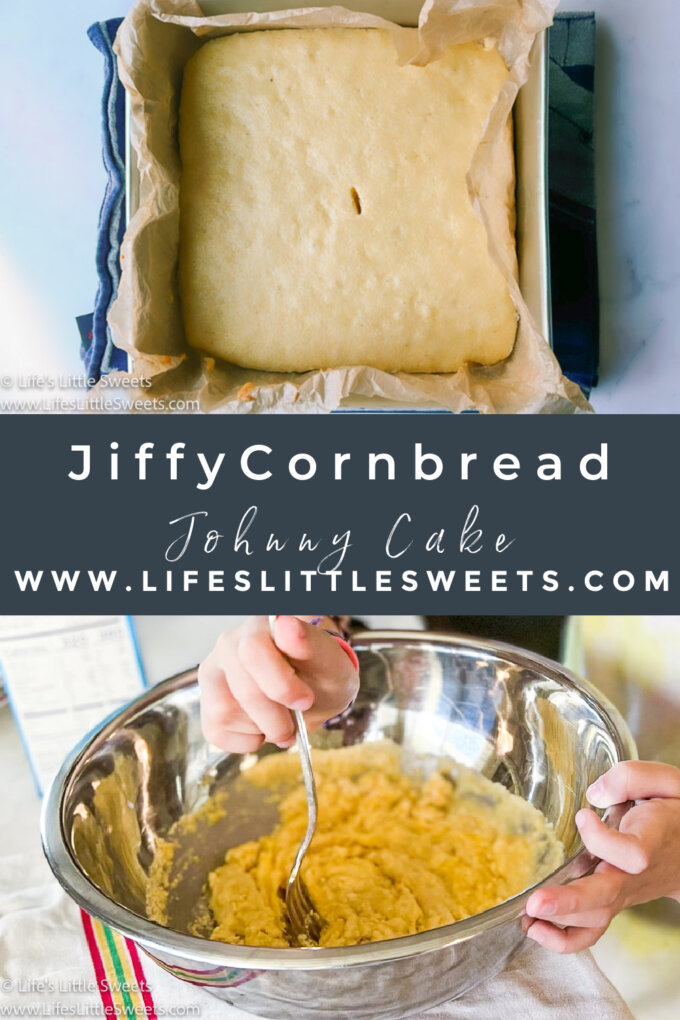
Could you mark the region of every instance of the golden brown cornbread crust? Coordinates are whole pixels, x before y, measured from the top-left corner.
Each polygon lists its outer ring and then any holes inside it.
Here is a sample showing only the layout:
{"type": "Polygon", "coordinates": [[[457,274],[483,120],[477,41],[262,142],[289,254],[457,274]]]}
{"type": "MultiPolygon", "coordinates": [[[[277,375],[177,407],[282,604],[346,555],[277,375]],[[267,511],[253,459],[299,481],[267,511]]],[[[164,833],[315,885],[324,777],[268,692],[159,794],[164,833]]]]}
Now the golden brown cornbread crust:
{"type": "MultiPolygon", "coordinates": [[[[391,32],[374,29],[300,29],[236,34],[207,42],[186,67],[180,112],[181,184],[180,284],[186,333],[190,344],[243,367],[286,372],[362,364],[392,372],[450,372],[470,362],[492,365],[512,353],[518,319],[504,278],[488,253],[485,230],[470,201],[465,177],[488,116],[509,73],[497,51],[475,43],[456,46],[427,66],[399,66],[391,32]]],[[[513,246],[514,172],[511,131],[507,130],[495,157],[490,216],[506,247],[513,246]]]]}

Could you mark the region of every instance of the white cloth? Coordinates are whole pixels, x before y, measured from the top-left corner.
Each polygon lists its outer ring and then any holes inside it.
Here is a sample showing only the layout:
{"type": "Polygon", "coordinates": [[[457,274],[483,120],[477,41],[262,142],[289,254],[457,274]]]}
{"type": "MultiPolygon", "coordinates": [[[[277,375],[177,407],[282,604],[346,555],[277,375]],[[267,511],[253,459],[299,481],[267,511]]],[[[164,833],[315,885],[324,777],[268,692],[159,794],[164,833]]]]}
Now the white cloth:
{"type": "MultiPolygon", "coordinates": [[[[78,908],[60,888],[39,852],[0,857],[0,1016],[27,1015],[57,1015],[35,1009],[57,1002],[77,1016],[102,1016],[102,1006],[78,908]]],[[[525,1020],[629,1020],[633,1016],[587,952],[560,958],[530,943],[500,976],[479,986],[463,997],[422,1014],[423,1020],[496,1020],[500,1017],[516,1017],[525,1020]]],[[[230,1006],[202,990],[176,980],[143,956],[143,966],[159,1016],[197,1015],[204,1020],[252,1020],[252,1015],[230,1006]],[[193,1007],[194,1013],[186,1013],[186,1007],[193,1007]]]]}
{"type": "Polygon", "coordinates": [[[552,954],[527,939],[526,947],[511,960],[507,968],[497,977],[477,987],[463,997],[422,1014],[423,1020],[499,1020],[503,1018],[521,1018],[527,1020],[632,1020],[632,1014],[618,993],[598,967],[589,951],[563,956],[552,954]]]}

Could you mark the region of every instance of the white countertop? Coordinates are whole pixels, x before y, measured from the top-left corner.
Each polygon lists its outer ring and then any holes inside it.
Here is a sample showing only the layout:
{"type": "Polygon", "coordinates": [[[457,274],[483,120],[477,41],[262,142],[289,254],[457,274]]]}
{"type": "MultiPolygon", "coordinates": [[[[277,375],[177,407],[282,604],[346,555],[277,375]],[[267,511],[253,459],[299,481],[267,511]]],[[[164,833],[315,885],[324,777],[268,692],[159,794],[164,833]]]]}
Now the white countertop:
{"type": "MultiPolygon", "coordinates": [[[[0,334],[3,338],[0,369],[7,374],[81,374],[75,316],[92,310],[97,283],[94,262],[97,217],[106,181],[99,150],[102,59],[85,35],[90,22],[126,13],[129,0],[73,0],[56,6],[51,0],[32,0],[31,4],[6,4],[3,13],[3,39],[0,66],[0,115],[3,125],[2,189],[5,205],[0,234],[0,334]]],[[[675,183],[680,152],[680,124],[674,99],[680,12],[677,0],[588,0],[565,0],[561,9],[596,9],[600,25],[597,83],[598,198],[603,322],[601,383],[592,401],[600,412],[680,412],[680,348],[676,325],[680,318],[680,192],[675,183]]]]}

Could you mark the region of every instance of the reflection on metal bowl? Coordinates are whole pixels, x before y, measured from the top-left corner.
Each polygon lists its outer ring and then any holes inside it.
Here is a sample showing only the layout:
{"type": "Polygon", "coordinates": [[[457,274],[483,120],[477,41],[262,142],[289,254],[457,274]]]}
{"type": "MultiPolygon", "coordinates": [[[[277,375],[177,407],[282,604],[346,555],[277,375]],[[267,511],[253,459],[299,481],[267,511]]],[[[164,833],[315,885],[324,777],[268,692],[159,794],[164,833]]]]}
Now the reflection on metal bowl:
{"type": "MultiPolygon", "coordinates": [[[[499,971],[523,940],[521,920],[528,891],[476,916],[430,931],[384,942],[330,949],[271,949],[224,945],[188,933],[196,918],[207,873],[222,862],[226,849],[274,827],[277,810],[239,811],[237,799],[219,823],[200,822],[184,836],[168,906],[168,928],[151,921],[145,899],[151,866],[173,824],[221,791],[238,799],[240,774],[254,756],[225,755],[207,745],[201,735],[196,674],[191,672],[164,682],[104,723],[71,754],[56,778],[43,808],[43,842],[50,864],[63,886],[87,911],[134,939],[156,962],[181,979],[205,987],[221,998],[256,1015],[282,1020],[333,1015],[374,1020],[404,1017],[457,996],[499,971]]],[[[385,631],[360,634],[354,643],[361,661],[361,692],[348,718],[312,737],[316,747],[332,747],[390,739],[414,755],[446,756],[474,769],[529,801],[545,814],[565,848],[565,865],[544,882],[566,882],[592,867],[572,821],[590,783],[617,761],[636,756],[633,742],[618,712],[596,691],[552,662],[507,646],[442,635],[385,631]]]]}

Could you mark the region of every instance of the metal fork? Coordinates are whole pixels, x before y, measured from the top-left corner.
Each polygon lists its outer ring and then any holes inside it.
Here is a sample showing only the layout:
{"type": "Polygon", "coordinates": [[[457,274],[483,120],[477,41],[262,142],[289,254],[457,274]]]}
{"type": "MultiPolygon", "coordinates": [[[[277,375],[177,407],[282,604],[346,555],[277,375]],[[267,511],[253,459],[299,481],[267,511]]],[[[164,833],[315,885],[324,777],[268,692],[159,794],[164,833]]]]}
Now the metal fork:
{"type": "MultiPolygon", "coordinates": [[[[311,751],[303,711],[292,711],[296,730],[296,741],[305,788],[307,804],[307,825],[305,834],[297,852],[288,880],[285,891],[285,901],[289,936],[294,945],[309,942],[318,944],[323,926],[323,921],[314,904],[306,884],[301,874],[301,865],[315,833],[318,809],[316,787],[311,758],[311,751]]],[[[275,628],[276,616],[269,616],[270,629],[273,635],[275,628]]]]}
{"type": "Polygon", "coordinates": [[[311,759],[310,746],[302,711],[294,711],[297,740],[297,747],[300,758],[306,794],[308,815],[306,832],[297,852],[287,883],[285,895],[289,934],[293,942],[298,944],[310,941],[318,945],[323,923],[310,895],[308,888],[301,874],[301,865],[315,832],[317,817],[317,794],[311,759]]]}

